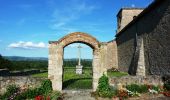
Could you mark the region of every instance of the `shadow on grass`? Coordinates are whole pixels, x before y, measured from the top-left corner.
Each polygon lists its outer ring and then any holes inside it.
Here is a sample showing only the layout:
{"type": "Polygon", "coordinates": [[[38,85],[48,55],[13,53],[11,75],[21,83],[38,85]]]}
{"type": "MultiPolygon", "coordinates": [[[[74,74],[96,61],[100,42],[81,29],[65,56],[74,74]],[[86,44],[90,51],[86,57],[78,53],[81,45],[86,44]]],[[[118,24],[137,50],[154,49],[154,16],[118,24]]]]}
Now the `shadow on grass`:
{"type": "Polygon", "coordinates": [[[92,87],[92,78],[77,78],[75,79],[71,79],[63,82],[63,89],[91,89],[92,87]],[[88,82],[83,82],[83,81],[87,81],[88,82]],[[78,82],[77,84],[75,83],[78,82]]]}

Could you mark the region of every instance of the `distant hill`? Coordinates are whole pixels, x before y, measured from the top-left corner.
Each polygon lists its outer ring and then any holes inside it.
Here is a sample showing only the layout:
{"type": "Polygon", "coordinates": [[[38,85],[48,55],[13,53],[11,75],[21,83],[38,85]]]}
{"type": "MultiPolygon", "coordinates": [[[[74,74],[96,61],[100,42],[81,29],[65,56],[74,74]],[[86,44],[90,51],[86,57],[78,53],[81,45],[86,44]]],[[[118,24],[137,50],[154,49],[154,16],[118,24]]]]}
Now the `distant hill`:
{"type": "MultiPolygon", "coordinates": [[[[14,56],[2,56],[5,58],[11,61],[48,61],[48,58],[44,57],[28,57],[14,56]]],[[[64,61],[76,61],[79,59],[73,58],[69,59],[64,59],[64,61]]],[[[92,61],[92,59],[81,59],[87,61],[92,61]]]]}
{"type": "Polygon", "coordinates": [[[41,57],[28,57],[14,56],[2,56],[5,58],[12,61],[47,61],[48,59],[49,58],[41,57]]]}

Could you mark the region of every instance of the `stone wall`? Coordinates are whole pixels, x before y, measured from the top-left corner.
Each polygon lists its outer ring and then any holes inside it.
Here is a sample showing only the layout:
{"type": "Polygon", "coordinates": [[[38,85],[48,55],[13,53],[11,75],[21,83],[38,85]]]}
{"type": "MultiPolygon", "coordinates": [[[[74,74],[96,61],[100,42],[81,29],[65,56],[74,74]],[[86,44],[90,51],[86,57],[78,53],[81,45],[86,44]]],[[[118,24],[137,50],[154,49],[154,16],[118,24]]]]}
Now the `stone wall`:
{"type": "Polygon", "coordinates": [[[100,49],[101,53],[101,66],[106,69],[109,69],[113,67],[114,68],[118,68],[117,53],[117,48],[116,41],[115,40],[105,43],[101,43],[100,49]]]}
{"type": "Polygon", "coordinates": [[[111,86],[115,86],[120,83],[123,85],[137,84],[140,85],[144,84],[151,85],[157,85],[155,86],[160,85],[161,85],[162,87],[163,83],[161,76],[155,76],[157,75],[153,76],[149,76],[145,77],[139,76],[131,76],[117,77],[113,77],[109,79],[109,82],[111,86]]]}
{"type": "Polygon", "coordinates": [[[118,55],[118,65],[120,70],[123,71],[129,72],[133,71],[130,69],[136,69],[137,71],[139,55],[141,52],[138,47],[138,43],[141,41],[138,41],[139,38],[143,40],[143,47],[144,53],[143,51],[144,57],[144,63],[146,71],[145,73],[146,75],[150,74],[161,75],[170,73],[170,40],[170,1],[168,0],[157,0],[147,8],[133,21],[127,26],[119,33],[117,34],[116,43],[117,41],[118,55]]]}
{"type": "Polygon", "coordinates": [[[134,17],[139,15],[143,10],[142,8],[122,8],[118,14],[117,17],[118,17],[117,21],[118,19],[118,28],[117,32],[120,32],[128,23],[132,21],[134,17]]]}
{"type": "Polygon", "coordinates": [[[16,77],[13,76],[9,77],[0,77],[0,94],[3,94],[6,90],[7,86],[14,84],[20,86],[21,88],[25,88],[32,87],[32,88],[40,86],[42,81],[46,79],[44,78],[38,78],[26,76],[18,76],[16,77]]]}

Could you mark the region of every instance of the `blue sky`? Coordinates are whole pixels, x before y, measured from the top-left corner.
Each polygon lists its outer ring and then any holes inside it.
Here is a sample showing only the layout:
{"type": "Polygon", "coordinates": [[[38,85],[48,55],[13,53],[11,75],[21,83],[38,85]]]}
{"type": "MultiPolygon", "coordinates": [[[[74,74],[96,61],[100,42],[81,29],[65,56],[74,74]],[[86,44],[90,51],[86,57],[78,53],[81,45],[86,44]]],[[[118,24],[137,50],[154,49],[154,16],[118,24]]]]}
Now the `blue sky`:
{"type": "MultiPolygon", "coordinates": [[[[125,7],[146,7],[154,0],[0,0],[0,54],[7,56],[16,56],[39,57],[48,57],[48,41],[57,40],[71,32],[78,32],[76,31],[84,32],[96,37],[99,41],[104,42],[110,41],[110,40],[114,39],[116,28],[117,23],[116,22],[116,15],[120,8],[125,7]]],[[[77,50],[76,45],[78,44],[74,44],[65,48],[65,53],[64,58],[75,58],[77,50]]],[[[82,49],[82,58],[92,58],[92,49],[82,44],[83,48],[82,49]]]]}

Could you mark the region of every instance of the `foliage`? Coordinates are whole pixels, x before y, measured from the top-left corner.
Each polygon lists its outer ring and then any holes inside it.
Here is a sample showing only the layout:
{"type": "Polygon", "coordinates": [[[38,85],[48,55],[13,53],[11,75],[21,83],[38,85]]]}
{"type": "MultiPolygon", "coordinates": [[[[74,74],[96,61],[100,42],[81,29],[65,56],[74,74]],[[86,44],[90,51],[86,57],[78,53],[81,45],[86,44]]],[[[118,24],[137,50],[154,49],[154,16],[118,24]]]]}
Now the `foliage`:
{"type": "Polygon", "coordinates": [[[26,70],[33,69],[46,70],[47,70],[48,65],[48,61],[12,61],[12,63],[13,65],[11,70],[18,70],[22,71],[28,69],[26,70]]]}
{"type": "Polygon", "coordinates": [[[13,66],[12,62],[4,58],[0,55],[0,69],[7,69],[11,70],[12,69],[11,66],[13,66]]]}
{"type": "Polygon", "coordinates": [[[16,97],[16,100],[29,99],[35,98],[35,97],[40,95],[44,95],[45,97],[49,95],[48,94],[52,92],[52,84],[50,80],[44,80],[41,85],[40,87],[32,89],[28,89],[24,92],[16,97]]]}
{"type": "Polygon", "coordinates": [[[142,85],[132,84],[131,85],[127,85],[126,87],[128,90],[133,92],[144,93],[148,92],[148,87],[146,85],[142,85]]]}
{"type": "Polygon", "coordinates": [[[104,73],[103,76],[102,75],[99,79],[97,90],[96,92],[97,92],[99,96],[103,97],[107,97],[111,98],[113,95],[114,94],[110,86],[109,85],[108,78],[104,73]]]}
{"type": "MultiPolygon", "coordinates": [[[[64,60],[64,62],[63,66],[66,67],[75,67],[78,63],[78,59],[72,59],[68,60],[64,60]]],[[[87,60],[89,59],[83,59],[82,58],[81,63],[85,69],[87,67],[92,67],[92,60],[91,59],[87,60]]]]}
{"type": "Polygon", "coordinates": [[[3,100],[8,98],[12,95],[18,91],[19,91],[19,87],[15,85],[11,85],[7,86],[6,92],[0,97],[0,99],[2,99],[3,100]]]}
{"type": "Polygon", "coordinates": [[[165,89],[169,91],[170,91],[170,84],[169,83],[165,83],[164,86],[165,89]]]}
{"type": "Polygon", "coordinates": [[[167,74],[163,76],[162,79],[164,83],[164,88],[169,91],[170,91],[170,74],[167,74]]]}
{"type": "MultiPolygon", "coordinates": [[[[44,60],[39,60],[41,61],[35,60],[36,61],[32,60],[33,61],[28,60],[28,61],[26,60],[25,62],[24,58],[22,62],[22,60],[20,61],[11,61],[7,59],[3,58],[0,54],[0,69],[5,69],[5,68],[10,70],[11,71],[17,70],[20,71],[33,69],[46,70],[47,70],[48,66],[48,61],[44,60]]],[[[69,60],[64,60],[64,65],[62,66],[66,67],[70,67],[68,68],[72,67],[72,68],[76,66],[78,62],[78,60],[76,59],[71,59],[69,60]]],[[[82,59],[81,64],[82,62],[83,68],[91,67],[90,68],[92,67],[92,60],[88,59],[90,60],[86,59],[82,59]]]]}
{"type": "Polygon", "coordinates": [[[128,94],[128,96],[132,97],[139,96],[140,96],[140,93],[136,92],[134,92],[127,90],[128,94]]]}
{"type": "Polygon", "coordinates": [[[50,100],[56,100],[56,98],[62,98],[62,94],[58,91],[53,91],[50,95],[50,100]]]}
{"type": "Polygon", "coordinates": [[[123,98],[127,98],[128,96],[128,92],[124,90],[118,90],[117,96],[123,98]]]}
{"type": "Polygon", "coordinates": [[[158,86],[153,85],[152,88],[154,90],[159,92],[160,91],[160,87],[158,86]]]}
{"type": "Polygon", "coordinates": [[[52,91],[52,82],[48,79],[49,80],[44,80],[41,85],[39,89],[43,91],[44,94],[47,94],[52,91]]]}

